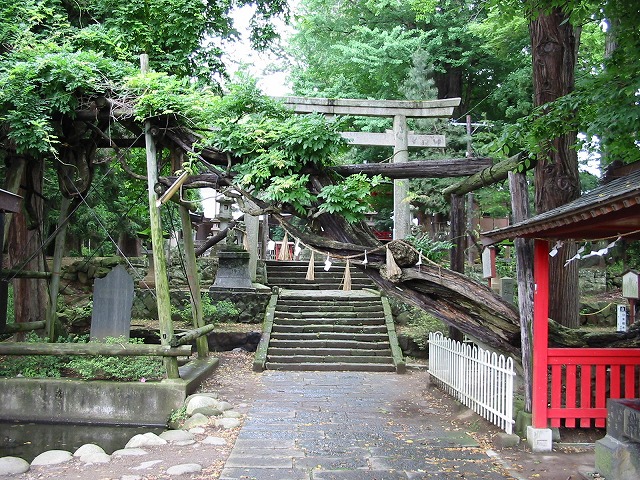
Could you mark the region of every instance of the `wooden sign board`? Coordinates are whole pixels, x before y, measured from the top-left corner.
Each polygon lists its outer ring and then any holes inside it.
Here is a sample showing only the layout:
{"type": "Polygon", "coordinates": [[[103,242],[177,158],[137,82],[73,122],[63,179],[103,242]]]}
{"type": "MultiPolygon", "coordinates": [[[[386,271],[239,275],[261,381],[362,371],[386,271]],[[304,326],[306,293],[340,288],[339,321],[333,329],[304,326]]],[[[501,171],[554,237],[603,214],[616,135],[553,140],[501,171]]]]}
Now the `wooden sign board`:
{"type": "Polygon", "coordinates": [[[495,249],[491,247],[483,249],[482,255],[483,279],[496,278],[495,257],[495,249]]]}

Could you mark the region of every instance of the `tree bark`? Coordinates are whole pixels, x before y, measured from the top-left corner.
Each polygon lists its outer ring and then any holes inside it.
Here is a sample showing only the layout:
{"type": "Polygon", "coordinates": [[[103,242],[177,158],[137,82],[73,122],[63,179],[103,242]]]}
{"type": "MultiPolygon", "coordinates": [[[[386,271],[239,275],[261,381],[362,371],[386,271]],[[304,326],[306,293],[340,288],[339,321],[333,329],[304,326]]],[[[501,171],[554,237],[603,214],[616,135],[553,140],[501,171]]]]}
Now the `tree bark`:
{"type": "MultiPolygon", "coordinates": [[[[577,40],[574,30],[567,17],[558,7],[547,11],[542,11],[529,24],[532,49],[534,94],[534,106],[541,106],[571,92],[574,88],[574,76],[577,40]]],[[[572,148],[576,140],[576,133],[574,132],[550,140],[544,147],[544,152],[538,156],[538,161],[534,171],[535,177],[535,204],[537,213],[542,213],[573,200],[580,195],[580,185],[578,173],[577,152],[572,148]]],[[[563,325],[573,327],[579,326],[579,315],[578,274],[576,261],[564,267],[566,260],[575,254],[576,246],[572,243],[566,243],[558,255],[550,259],[550,295],[549,316],[563,325]]]]}
{"type": "MultiPolygon", "coordinates": [[[[521,354],[523,373],[525,411],[532,412],[532,392],[533,384],[532,380],[533,368],[533,339],[532,335],[533,323],[533,294],[534,288],[533,265],[533,243],[531,239],[515,238],[516,265],[518,288],[518,306],[520,315],[521,337],[521,354]]],[[[513,221],[517,223],[529,218],[529,198],[526,174],[509,172],[509,181],[513,221]]]]}
{"type": "MultiPolygon", "coordinates": [[[[8,255],[11,266],[23,270],[45,272],[44,254],[41,245],[43,240],[41,231],[44,207],[44,203],[41,196],[44,165],[42,161],[31,160],[25,169],[21,184],[26,187],[18,192],[24,198],[23,207],[23,212],[13,215],[12,222],[10,227],[8,255]]],[[[48,304],[47,281],[39,279],[15,278],[13,282],[14,290],[15,323],[41,321],[45,319],[48,304]]]]}

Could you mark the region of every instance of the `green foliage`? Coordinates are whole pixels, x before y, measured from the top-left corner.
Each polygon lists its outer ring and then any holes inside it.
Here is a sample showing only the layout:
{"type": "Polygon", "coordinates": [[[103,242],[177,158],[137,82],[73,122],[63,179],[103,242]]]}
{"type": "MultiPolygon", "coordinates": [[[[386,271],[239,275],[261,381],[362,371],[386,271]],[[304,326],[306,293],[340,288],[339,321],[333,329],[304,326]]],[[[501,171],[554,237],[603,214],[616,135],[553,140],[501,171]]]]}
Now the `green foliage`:
{"type": "Polygon", "coordinates": [[[203,315],[210,323],[219,323],[231,319],[235,319],[239,315],[239,311],[233,302],[226,300],[221,301],[211,304],[210,298],[207,305],[206,301],[203,306],[203,315]]]}
{"type": "MultiPolygon", "coordinates": [[[[4,358],[0,365],[0,377],[9,377],[20,376],[34,378],[70,376],[77,376],[84,379],[105,379],[125,381],[133,381],[163,378],[164,370],[161,357],[138,357],[104,356],[100,355],[94,356],[26,355],[28,356],[9,356],[4,358]]],[[[57,340],[64,343],[86,343],[89,337],[85,336],[76,337],[75,336],[57,340]]],[[[27,341],[31,343],[47,343],[46,339],[39,338],[33,331],[27,335],[27,341]]],[[[108,344],[119,344],[128,342],[123,338],[109,338],[104,341],[108,344]]],[[[137,344],[144,344],[143,339],[130,339],[128,343],[137,344]]]]}
{"type": "MultiPolygon", "coordinates": [[[[232,302],[225,300],[212,303],[211,298],[207,293],[203,293],[201,302],[203,318],[207,323],[215,324],[224,321],[238,317],[239,311],[236,306],[232,302]]],[[[186,301],[179,305],[171,304],[171,312],[172,316],[176,316],[186,321],[191,321],[193,317],[192,309],[192,305],[190,301],[186,301]]]]}
{"type": "Polygon", "coordinates": [[[443,264],[448,263],[449,257],[449,253],[453,245],[451,242],[431,239],[427,233],[418,233],[407,236],[405,240],[422,253],[424,257],[436,263],[443,264]]]}
{"type": "Polygon", "coordinates": [[[414,341],[418,345],[420,349],[426,349],[428,345],[428,341],[429,333],[442,332],[447,332],[447,327],[443,322],[425,311],[414,306],[390,299],[392,306],[394,312],[406,314],[408,318],[406,324],[402,327],[401,331],[414,341]]]}
{"type": "Polygon", "coordinates": [[[169,416],[167,423],[167,427],[174,429],[179,429],[188,417],[186,407],[187,406],[183,406],[177,409],[172,410],[169,416]]]}
{"type": "MultiPolygon", "coordinates": [[[[126,381],[145,381],[149,379],[157,379],[165,376],[161,357],[132,356],[128,357],[97,355],[93,356],[75,356],[64,366],[83,379],[100,379],[126,381]]],[[[104,343],[111,344],[120,344],[128,342],[123,338],[107,338],[104,343]]],[[[144,339],[129,339],[130,344],[144,344],[144,339]]]]}
{"type": "Polygon", "coordinates": [[[355,174],[348,177],[338,184],[324,187],[318,196],[324,200],[320,207],[320,211],[334,214],[338,214],[344,217],[347,221],[352,222],[362,219],[369,208],[368,204],[362,200],[370,197],[372,189],[383,182],[383,177],[379,175],[369,178],[363,174],[355,174]]]}
{"type": "MultiPolygon", "coordinates": [[[[59,378],[68,358],[63,356],[45,355],[26,355],[24,356],[9,356],[4,358],[0,365],[0,377],[13,377],[20,376],[28,378],[42,378],[46,377],[59,378]]],[[[40,338],[35,332],[29,332],[26,336],[25,341],[29,343],[47,343],[47,339],[40,338]]]]}
{"type": "Polygon", "coordinates": [[[27,153],[36,155],[48,152],[56,152],[55,147],[61,133],[52,118],[61,114],[72,114],[80,105],[79,93],[89,96],[94,95],[102,95],[113,90],[115,84],[132,71],[128,65],[107,59],[100,53],[89,51],[76,51],[68,46],[58,46],[49,44],[26,48],[6,55],[0,65],[0,109],[3,113],[0,117],[0,121],[8,127],[7,137],[13,142],[18,153],[27,153]]]}

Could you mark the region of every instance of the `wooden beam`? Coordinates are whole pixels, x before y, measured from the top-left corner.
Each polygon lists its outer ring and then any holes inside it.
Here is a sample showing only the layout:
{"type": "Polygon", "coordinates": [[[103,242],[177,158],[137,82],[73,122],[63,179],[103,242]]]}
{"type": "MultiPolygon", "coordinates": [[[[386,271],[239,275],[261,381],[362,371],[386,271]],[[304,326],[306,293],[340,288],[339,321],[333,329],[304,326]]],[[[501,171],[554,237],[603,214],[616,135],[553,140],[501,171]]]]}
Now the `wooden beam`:
{"type": "Polygon", "coordinates": [[[191,346],[172,347],[167,345],[132,344],[128,343],[117,344],[89,343],[48,343],[8,342],[6,343],[0,343],[0,355],[96,355],[119,356],[161,356],[166,357],[191,356],[191,346]]]}
{"type": "Polygon", "coordinates": [[[379,174],[393,179],[400,178],[441,178],[456,177],[472,175],[486,168],[492,164],[491,158],[456,158],[458,159],[425,160],[411,161],[399,164],[397,163],[383,163],[348,165],[342,165],[329,168],[343,175],[349,175],[359,173],[363,173],[371,176],[379,174]]]}
{"type": "Polygon", "coordinates": [[[9,324],[5,325],[4,329],[0,329],[0,333],[11,333],[24,332],[36,330],[44,329],[46,325],[46,321],[35,321],[33,322],[22,322],[9,324]]]}
{"type": "MultiPolygon", "coordinates": [[[[206,335],[214,330],[215,326],[213,324],[209,324],[180,334],[176,334],[173,339],[171,343],[171,347],[176,347],[181,345],[185,345],[192,342],[194,340],[198,341],[201,340],[207,341],[206,335]]],[[[207,355],[208,353],[208,346],[207,348],[207,355]]],[[[206,358],[206,354],[204,357],[206,358]]]]}
{"type": "Polygon", "coordinates": [[[275,97],[287,106],[291,107],[295,113],[320,113],[332,115],[346,115],[388,117],[399,115],[411,118],[447,118],[452,116],[453,110],[460,104],[461,98],[454,98],[441,100],[421,101],[379,100],[351,99],[337,99],[306,97],[275,97]]]}
{"type": "MultiPolygon", "coordinates": [[[[372,146],[386,146],[393,147],[395,139],[392,131],[388,131],[383,133],[375,132],[341,132],[341,136],[347,140],[351,145],[372,146]]],[[[416,134],[410,132],[408,135],[408,147],[421,147],[442,148],[446,147],[446,137],[443,135],[430,135],[416,134]]]]}
{"type": "Polygon", "coordinates": [[[51,272],[30,271],[26,270],[10,269],[2,269],[0,272],[0,278],[10,279],[17,278],[28,278],[43,279],[47,279],[51,278],[51,272]]]}

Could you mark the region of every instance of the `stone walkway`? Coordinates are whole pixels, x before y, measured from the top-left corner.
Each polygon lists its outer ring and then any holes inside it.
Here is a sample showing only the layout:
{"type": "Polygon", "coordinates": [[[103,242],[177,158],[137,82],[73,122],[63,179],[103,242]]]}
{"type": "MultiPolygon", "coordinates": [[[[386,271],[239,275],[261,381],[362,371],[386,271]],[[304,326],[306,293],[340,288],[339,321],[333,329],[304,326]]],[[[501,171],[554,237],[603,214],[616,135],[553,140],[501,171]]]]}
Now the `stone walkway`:
{"type": "Polygon", "coordinates": [[[427,373],[415,372],[408,375],[350,372],[288,372],[266,371],[263,375],[263,388],[249,413],[221,476],[221,480],[251,479],[258,480],[383,480],[436,478],[440,479],[459,478],[503,479],[512,477],[504,473],[470,435],[454,426],[450,412],[438,401],[439,393],[432,395],[427,386],[427,373]]]}

